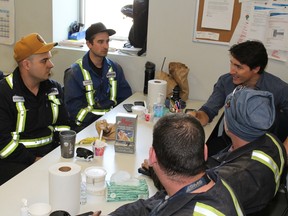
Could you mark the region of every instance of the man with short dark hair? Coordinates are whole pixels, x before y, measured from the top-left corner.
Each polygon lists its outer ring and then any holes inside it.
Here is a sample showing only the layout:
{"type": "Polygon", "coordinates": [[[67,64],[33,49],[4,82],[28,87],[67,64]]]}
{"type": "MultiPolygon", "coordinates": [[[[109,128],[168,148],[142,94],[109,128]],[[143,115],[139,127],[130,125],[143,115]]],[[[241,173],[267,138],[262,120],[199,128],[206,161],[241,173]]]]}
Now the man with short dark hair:
{"type": "Polygon", "coordinates": [[[65,71],[64,78],[64,88],[65,100],[71,119],[74,123],[73,127],[77,132],[89,125],[117,105],[129,97],[132,93],[130,86],[126,80],[121,66],[117,63],[106,57],[109,49],[109,36],[110,36],[116,33],[113,29],[107,29],[104,24],[99,22],[91,25],[86,31],[85,39],[89,50],[84,56],[84,57],[76,61],[70,68],[65,71]]]}
{"type": "MultiPolygon", "coordinates": [[[[243,215],[241,208],[233,191],[229,185],[213,172],[206,172],[205,162],[207,158],[207,149],[205,143],[205,136],[203,128],[197,119],[186,114],[177,113],[169,115],[163,117],[155,124],[153,132],[153,141],[152,146],[149,152],[149,163],[160,180],[165,189],[158,192],[153,196],[146,200],[141,199],[133,203],[126,204],[108,215],[114,216],[127,215],[140,216],[151,215],[149,216],[190,215],[243,215]]],[[[97,211],[94,215],[101,215],[97,211]]]]}
{"type": "MultiPolygon", "coordinates": [[[[233,45],[229,50],[230,54],[230,73],[222,75],[214,86],[213,92],[205,104],[196,112],[190,113],[194,116],[197,117],[203,126],[212,121],[219,111],[224,105],[226,97],[239,85],[242,85],[251,88],[271,92],[274,97],[274,103],[276,110],[276,115],[274,124],[270,131],[276,135],[282,142],[287,138],[288,132],[283,125],[288,124],[288,84],[274,75],[265,71],[268,61],[268,55],[265,46],[259,41],[246,41],[242,43],[233,45]]],[[[210,156],[215,154],[229,144],[230,140],[225,138],[225,132],[222,137],[217,137],[219,133],[216,127],[215,133],[212,134],[207,141],[210,156]]]]}

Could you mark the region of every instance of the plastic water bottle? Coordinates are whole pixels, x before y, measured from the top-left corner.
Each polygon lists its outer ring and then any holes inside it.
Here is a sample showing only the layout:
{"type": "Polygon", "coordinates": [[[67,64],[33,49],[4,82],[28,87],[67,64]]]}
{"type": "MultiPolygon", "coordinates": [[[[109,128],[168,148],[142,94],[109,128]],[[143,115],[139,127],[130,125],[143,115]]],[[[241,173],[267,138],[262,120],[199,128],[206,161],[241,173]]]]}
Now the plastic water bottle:
{"type": "Polygon", "coordinates": [[[81,205],[85,205],[87,202],[87,188],[86,183],[85,181],[81,181],[80,194],[80,203],[81,205]]]}
{"type": "Polygon", "coordinates": [[[154,113],[154,117],[162,117],[164,114],[164,103],[163,105],[161,101],[161,97],[164,97],[164,95],[160,93],[158,93],[157,102],[154,104],[153,109],[154,113]]]}

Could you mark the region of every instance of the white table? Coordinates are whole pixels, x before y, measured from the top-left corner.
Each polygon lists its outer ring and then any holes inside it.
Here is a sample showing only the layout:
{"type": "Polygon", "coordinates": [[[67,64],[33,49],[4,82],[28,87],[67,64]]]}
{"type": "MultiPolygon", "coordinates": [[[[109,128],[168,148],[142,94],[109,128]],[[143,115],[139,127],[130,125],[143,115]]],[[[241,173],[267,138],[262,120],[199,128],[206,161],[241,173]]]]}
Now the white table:
{"type": "MultiPolygon", "coordinates": [[[[74,162],[81,166],[83,171],[90,166],[99,166],[105,168],[107,171],[106,181],[110,179],[111,175],[117,171],[122,170],[129,172],[132,177],[143,178],[147,180],[149,187],[149,192],[150,196],[154,194],[156,190],[151,179],[138,173],[137,171],[144,159],[148,158],[148,152],[152,142],[152,138],[153,122],[147,122],[144,120],[138,119],[137,126],[136,149],[135,154],[115,153],[114,148],[114,142],[108,142],[109,145],[107,146],[103,157],[96,157],[90,162],[74,159],[63,159],[61,156],[59,147],[54,150],[50,153],[4,184],[0,188],[0,215],[10,216],[16,216],[20,214],[21,202],[21,198],[26,198],[29,204],[40,202],[44,202],[49,203],[49,193],[48,170],[51,165],[61,162],[74,162]]],[[[87,200],[87,204],[80,206],[80,214],[88,211],[101,210],[103,215],[107,214],[127,202],[106,202],[104,196],[97,196],[88,194],[87,200]]],[[[123,103],[132,103],[137,100],[146,100],[146,96],[141,93],[136,93],[101,118],[106,120],[110,123],[115,123],[116,119],[115,116],[119,113],[126,113],[123,107],[123,103]]],[[[84,138],[89,137],[98,136],[94,122],[92,124],[77,134],[76,142],[77,142],[84,138]]],[[[207,140],[216,124],[220,116],[220,113],[213,121],[212,123],[204,127],[207,140]]],[[[187,101],[187,107],[198,109],[205,101],[187,101]]],[[[84,145],[87,149],[92,147],[84,145]]]]}

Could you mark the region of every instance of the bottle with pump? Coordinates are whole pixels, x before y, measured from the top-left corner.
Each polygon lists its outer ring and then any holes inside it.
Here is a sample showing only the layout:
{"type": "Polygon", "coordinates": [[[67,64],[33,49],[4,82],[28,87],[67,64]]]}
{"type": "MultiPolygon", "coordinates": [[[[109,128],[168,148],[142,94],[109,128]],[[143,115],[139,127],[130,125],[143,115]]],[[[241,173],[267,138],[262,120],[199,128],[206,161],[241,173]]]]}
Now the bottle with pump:
{"type": "Polygon", "coordinates": [[[159,93],[157,98],[157,102],[155,103],[153,107],[154,117],[162,117],[164,113],[164,104],[161,103],[162,99],[163,96],[164,98],[164,95],[160,93],[159,93]]]}
{"type": "Polygon", "coordinates": [[[30,215],[28,211],[28,203],[27,199],[22,198],[24,199],[20,200],[22,201],[22,206],[20,210],[20,216],[29,216],[30,215]]]}
{"type": "Polygon", "coordinates": [[[179,112],[181,112],[181,105],[180,90],[181,90],[179,86],[177,85],[176,85],[173,90],[173,94],[170,99],[170,104],[169,108],[170,112],[174,113],[179,112]]]}

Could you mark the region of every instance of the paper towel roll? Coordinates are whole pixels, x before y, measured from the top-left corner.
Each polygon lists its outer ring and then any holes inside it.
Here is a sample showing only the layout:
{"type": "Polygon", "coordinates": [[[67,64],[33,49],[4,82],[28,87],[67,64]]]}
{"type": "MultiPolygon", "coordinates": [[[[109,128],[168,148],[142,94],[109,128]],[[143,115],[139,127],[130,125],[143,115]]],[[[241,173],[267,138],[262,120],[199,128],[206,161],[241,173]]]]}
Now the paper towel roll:
{"type": "Polygon", "coordinates": [[[80,195],[81,173],[81,167],[77,164],[66,162],[59,163],[52,165],[49,169],[49,201],[53,211],[59,210],[63,210],[67,211],[71,215],[77,215],[80,210],[80,195]]]}
{"type": "Polygon", "coordinates": [[[165,102],[166,97],[167,81],[163,80],[155,79],[148,81],[148,96],[147,101],[149,110],[151,111],[153,108],[154,103],[157,103],[157,99],[160,93],[161,94],[163,95],[161,102],[163,105],[165,102]]]}

